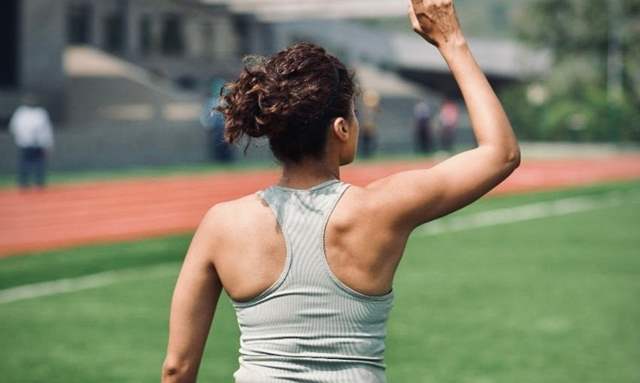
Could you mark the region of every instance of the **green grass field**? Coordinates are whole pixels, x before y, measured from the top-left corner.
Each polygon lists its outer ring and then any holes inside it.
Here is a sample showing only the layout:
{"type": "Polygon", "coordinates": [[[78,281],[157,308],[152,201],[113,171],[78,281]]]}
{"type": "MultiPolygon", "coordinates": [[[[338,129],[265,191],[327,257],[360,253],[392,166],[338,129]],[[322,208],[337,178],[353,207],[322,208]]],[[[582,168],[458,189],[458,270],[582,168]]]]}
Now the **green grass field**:
{"type": "MultiPolygon", "coordinates": [[[[520,382],[607,382],[640,383],[640,212],[640,181],[542,193],[487,198],[455,214],[453,218],[499,209],[576,196],[587,196],[597,202],[619,191],[617,204],[559,216],[433,235],[413,235],[395,280],[396,302],[389,321],[386,358],[390,383],[419,382],[507,383],[520,382]]],[[[180,265],[192,233],[176,236],[31,254],[0,260],[0,289],[62,278],[76,277],[116,269],[115,283],[78,291],[4,303],[0,303],[0,365],[3,382],[158,382],[166,345],[170,297],[180,265]]],[[[223,295],[199,373],[199,382],[232,382],[232,373],[237,368],[238,332],[232,307],[223,295]]]]}

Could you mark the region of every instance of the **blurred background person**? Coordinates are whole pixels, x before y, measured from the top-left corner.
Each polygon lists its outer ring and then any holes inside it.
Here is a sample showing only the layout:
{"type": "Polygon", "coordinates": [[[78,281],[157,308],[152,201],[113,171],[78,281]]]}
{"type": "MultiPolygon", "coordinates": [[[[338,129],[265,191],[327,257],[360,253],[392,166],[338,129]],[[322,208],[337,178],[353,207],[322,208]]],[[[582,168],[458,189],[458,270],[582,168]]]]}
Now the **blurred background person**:
{"type": "Polygon", "coordinates": [[[217,79],[212,82],[210,93],[205,102],[200,119],[202,126],[206,129],[208,137],[207,142],[208,156],[211,161],[215,161],[228,163],[234,161],[233,149],[224,139],[224,117],[214,109],[218,104],[220,91],[225,82],[220,79],[217,79]]]}
{"type": "Polygon", "coordinates": [[[18,184],[22,191],[30,188],[32,176],[35,184],[41,189],[45,188],[46,180],[46,160],[47,154],[53,150],[54,142],[52,125],[47,110],[39,106],[37,98],[33,95],[29,94],[24,97],[22,105],[18,107],[12,116],[9,125],[9,129],[18,148],[18,163],[17,176],[18,184]]]}
{"type": "Polygon", "coordinates": [[[378,115],[381,111],[380,104],[380,95],[374,90],[368,89],[363,92],[363,106],[361,114],[362,121],[361,130],[360,153],[365,158],[369,158],[374,155],[377,145],[377,123],[376,123],[378,115]]]}
{"type": "Polygon", "coordinates": [[[432,122],[433,112],[431,107],[425,99],[415,105],[414,110],[414,124],[415,146],[417,152],[424,154],[431,152],[433,149],[432,122]]]}
{"type": "Polygon", "coordinates": [[[440,120],[440,141],[442,149],[448,152],[452,152],[455,142],[455,137],[459,119],[459,109],[455,102],[449,99],[446,99],[441,106],[439,118],[440,120]]]}

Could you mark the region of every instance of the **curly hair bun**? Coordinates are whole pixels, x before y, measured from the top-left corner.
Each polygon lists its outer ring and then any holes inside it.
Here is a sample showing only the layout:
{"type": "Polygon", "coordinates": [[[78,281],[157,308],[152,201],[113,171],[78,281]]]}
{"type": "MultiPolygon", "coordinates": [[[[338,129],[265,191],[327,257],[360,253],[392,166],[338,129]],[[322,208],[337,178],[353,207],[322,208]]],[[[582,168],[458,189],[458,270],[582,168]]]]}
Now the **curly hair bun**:
{"type": "Polygon", "coordinates": [[[320,46],[305,42],[296,44],[268,58],[257,56],[249,56],[244,59],[245,67],[236,81],[226,84],[221,92],[222,100],[221,105],[217,108],[225,117],[225,139],[232,144],[245,135],[254,138],[267,137],[271,140],[281,140],[287,137],[294,140],[317,129],[325,129],[332,118],[349,115],[350,104],[354,91],[353,76],[337,58],[329,54],[320,46]]]}

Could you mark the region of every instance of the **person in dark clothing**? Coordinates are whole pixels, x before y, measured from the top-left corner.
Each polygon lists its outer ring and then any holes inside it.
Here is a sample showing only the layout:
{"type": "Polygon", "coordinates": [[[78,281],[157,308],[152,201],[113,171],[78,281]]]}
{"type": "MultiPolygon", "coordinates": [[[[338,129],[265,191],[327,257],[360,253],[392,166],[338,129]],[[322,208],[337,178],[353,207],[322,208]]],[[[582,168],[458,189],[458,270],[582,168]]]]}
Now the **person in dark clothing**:
{"type": "Polygon", "coordinates": [[[224,118],[221,113],[215,110],[219,103],[219,99],[218,95],[223,84],[222,80],[215,80],[211,89],[211,94],[205,104],[200,120],[203,127],[207,130],[208,138],[208,156],[211,161],[230,162],[234,160],[234,154],[231,146],[224,139],[224,118]]]}
{"type": "Polygon", "coordinates": [[[416,152],[424,154],[431,152],[433,149],[432,122],[433,113],[431,108],[427,101],[421,101],[414,107],[414,124],[415,144],[416,152]]]}
{"type": "Polygon", "coordinates": [[[211,139],[213,151],[213,159],[222,162],[230,162],[234,160],[232,148],[224,139],[224,127],[225,123],[222,114],[216,111],[212,111],[212,118],[211,139]]]}
{"type": "Polygon", "coordinates": [[[380,102],[380,95],[374,90],[364,90],[362,99],[363,103],[362,115],[362,128],[360,131],[360,152],[364,158],[369,158],[373,156],[377,148],[377,119],[381,111],[380,102]]]}

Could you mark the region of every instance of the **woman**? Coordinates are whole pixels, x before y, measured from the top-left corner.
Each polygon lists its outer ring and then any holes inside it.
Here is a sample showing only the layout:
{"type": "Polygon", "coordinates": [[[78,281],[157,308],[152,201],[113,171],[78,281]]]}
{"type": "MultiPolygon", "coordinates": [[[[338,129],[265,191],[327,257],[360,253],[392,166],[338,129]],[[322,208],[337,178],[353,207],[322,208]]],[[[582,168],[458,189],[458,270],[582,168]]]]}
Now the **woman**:
{"type": "Polygon", "coordinates": [[[393,301],[392,281],[409,235],[416,227],[468,205],[502,182],[520,163],[520,153],[515,135],[497,97],[474,60],[458,24],[451,0],[413,0],[409,12],[414,31],[439,49],[460,87],[468,108],[478,147],[450,158],[431,168],[398,173],[359,188],[340,181],[340,166],[354,161],[359,127],[353,108],[354,90],[353,77],[337,59],[312,44],[298,44],[246,69],[237,81],[229,85],[220,110],[225,114],[227,140],[234,142],[243,136],[268,137],[273,154],[283,163],[282,176],[276,185],[236,200],[214,205],[205,215],[192,240],[176,285],[171,310],[169,344],[162,375],[162,382],[194,382],[218,299],[223,288],[233,302],[241,332],[240,367],[234,374],[236,383],[274,382],[384,382],[384,340],[386,320],[393,301]]]}

